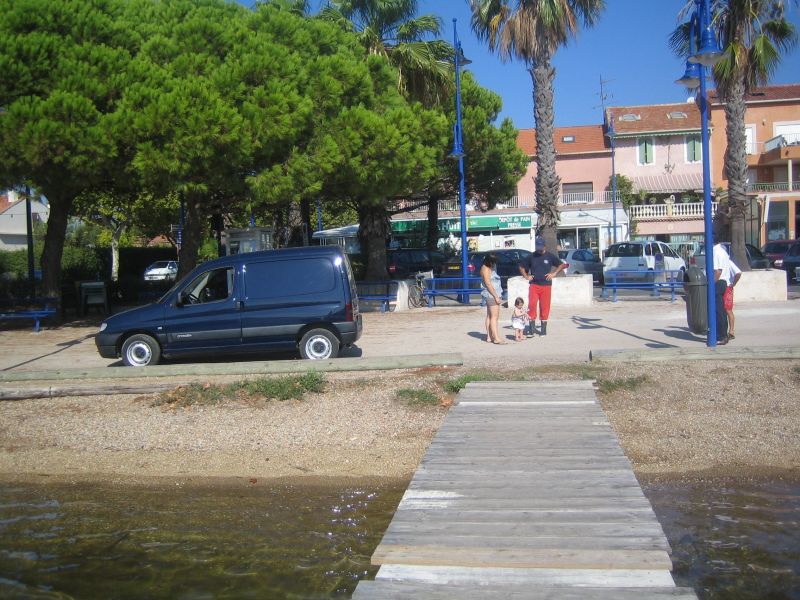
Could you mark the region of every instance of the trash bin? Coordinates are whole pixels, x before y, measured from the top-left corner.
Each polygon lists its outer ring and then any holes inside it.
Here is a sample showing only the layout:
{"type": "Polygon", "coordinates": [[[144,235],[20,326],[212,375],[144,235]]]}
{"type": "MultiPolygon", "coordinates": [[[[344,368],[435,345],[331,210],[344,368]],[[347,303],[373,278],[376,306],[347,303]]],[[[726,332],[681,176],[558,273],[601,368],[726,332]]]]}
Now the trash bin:
{"type": "Polygon", "coordinates": [[[707,300],[707,280],[704,272],[700,267],[691,266],[686,271],[684,277],[684,289],[686,293],[685,299],[686,303],[688,325],[691,331],[696,334],[705,335],[708,329],[707,300]]]}
{"type": "Polygon", "coordinates": [[[98,281],[88,282],[84,281],[79,283],[79,313],[81,317],[88,313],[88,309],[92,306],[98,306],[103,312],[103,314],[109,314],[107,289],[104,281],[98,281]]]}

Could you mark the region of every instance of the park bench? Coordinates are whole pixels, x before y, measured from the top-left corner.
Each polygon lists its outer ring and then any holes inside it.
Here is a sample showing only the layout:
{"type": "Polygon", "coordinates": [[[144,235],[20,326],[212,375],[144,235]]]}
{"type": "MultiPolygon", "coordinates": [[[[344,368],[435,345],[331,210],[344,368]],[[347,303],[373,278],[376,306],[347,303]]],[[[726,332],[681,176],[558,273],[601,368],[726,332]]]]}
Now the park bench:
{"type": "Polygon", "coordinates": [[[481,291],[481,279],[478,277],[470,277],[466,278],[458,277],[440,277],[436,278],[425,278],[423,282],[423,295],[427,299],[429,308],[435,305],[436,298],[440,296],[454,299],[460,302],[469,304],[470,295],[480,295],[481,291]]]}
{"type": "Polygon", "coordinates": [[[397,302],[398,288],[399,281],[389,280],[387,281],[368,281],[356,282],[358,297],[360,302],[379,302],[382,314],[390,310],[390,302],[397,302]]]}
{"type": "Polygon", "coordinates": [[[56,315],[58,304],[58,298],[30,297],[28,298],[13,298],[0,301],[0,321],[25,319],[34,321],[33,332],[40,332],[40,323],[42,319],[56,315]]]}
{"type": "Polygon", "coordinates": [[[676,288],[683,288],[684,282],[684,270],[650,270],[646,271],[636,270],[610,270],[604,272],[604,282],[601,297],[607,299],[609,289],[613,292],[613,302],[617,302],[617,290],[634,289],[641,289],[650,290],[652,296],[659,296],[661,291],[669,291],[671,295],[671,303],[676,301],[676,288]]]}

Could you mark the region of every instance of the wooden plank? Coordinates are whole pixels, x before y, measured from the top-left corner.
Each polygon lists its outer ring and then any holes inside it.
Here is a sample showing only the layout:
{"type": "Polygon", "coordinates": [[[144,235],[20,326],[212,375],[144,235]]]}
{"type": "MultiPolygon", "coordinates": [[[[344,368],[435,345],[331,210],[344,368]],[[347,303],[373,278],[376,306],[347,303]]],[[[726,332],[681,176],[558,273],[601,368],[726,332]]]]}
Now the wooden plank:
{"type": "Polygon", "coordinates": [[[436,566],[416,566],[384,564],[379,571],[375,579],[404,580],[414,580],[433,584],[456,583],[467,585],[497,585],[540,584],[564,586],[575,585],[581,586],[646,587],[675,587],[669,571],[663,570],[636,570],[614,569],[603,570],[587,569],[533,569],[511,568],[483,568],[436,566]]]}
{"type": "Polygon", "coordinates": [[[573,536],[563,536],[558,533],[550,536],[517,534],[510,540],[508,536],[473,535],[469,531],[459,532],[446,531],[428,532],[414,530],[407,532],[392,532],[385,535],[381,543],[382,547],[392,546],[437,545],[448,547],[478,546],[486,548],[508,548],[510,544],[518,548],[532,548],[554,550],[661,550],[670,553],[670,548],[661,531],[652,535],[604,536],[593,531],[573,536]]]}
{"type": "Polygon", "coordinates": [[[713,348],[702,346],[697,347],[649,349],[645,352],[638,350],[598,349],[590,350],[589,360],[593,362],[668,362],[672,360],[756,360],[791,359],[800,358],[800,346],[757,347],[733,346],[717,346],[713,348]]]}
{"type": "Polygon", "coordinates": [[[434,545],[395,546],[381,543],[372,558],[372,565],[387,563],[399,565],[428,565],[443,566],[542,569],[590,569],[671,570],[672,566],[671,560],[667,552],[660,550],[579,550],[523,548],[514,547],[512,542],[508,547],[500,549],[477,546],[449,547],[434,545]]]}
{"type": "Polygon", "coordinates": [[[526,538],[563,538],[586,537],[590,534],[605,538],[612,537],[621,537],[625,538],[663,536],[663,531],[659,523],[653,519],[636,523],[626,522],[596,522],[588,521],[571,523],[567,522],[546,522],[534,523],[532,527],[522,528],[518,522],[501,521],[489,522],[474,520],[443,522],[421,522],[412,520],[392,522],[385,535],[396,535],[409,533],[419,533],[423,535],[436,535],[448,533],[453,535],[492,536],[506,537],[510,540],[517,537],[526,538]]]}
{"type": "Polygon", "coordinates": [[[355,600],[367,600],[371,599],[394,600],[424,599],[429,600],[451,600],[455,598],[462,600],[552,600],[556,598],[560,600],[646,600],[650,599],[689,600],[696,600],[697,596],[692,589],[672,587],[641,587],[633,588],[611,587],[564,587],[520,585],[432,585],[428,583],[378,579],[373,581],[361,581],[352,597],[355,600]]]}

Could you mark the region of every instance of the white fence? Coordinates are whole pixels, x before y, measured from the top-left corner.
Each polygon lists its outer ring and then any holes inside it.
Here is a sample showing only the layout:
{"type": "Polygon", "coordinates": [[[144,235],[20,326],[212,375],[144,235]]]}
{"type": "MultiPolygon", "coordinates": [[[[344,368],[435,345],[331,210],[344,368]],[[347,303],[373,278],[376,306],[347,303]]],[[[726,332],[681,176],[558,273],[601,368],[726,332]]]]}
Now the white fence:
{"type": "MultiPolygon", "coordinates": [[[[704,203],[675,203],[673,204],[635,205],[630,207],[630,217],[636,221],[655,220],[677,219],[704,218],[704,203]]],[[[717,203],[712,203],[712,213],[716,212],[717,208],[717,203]]]]}

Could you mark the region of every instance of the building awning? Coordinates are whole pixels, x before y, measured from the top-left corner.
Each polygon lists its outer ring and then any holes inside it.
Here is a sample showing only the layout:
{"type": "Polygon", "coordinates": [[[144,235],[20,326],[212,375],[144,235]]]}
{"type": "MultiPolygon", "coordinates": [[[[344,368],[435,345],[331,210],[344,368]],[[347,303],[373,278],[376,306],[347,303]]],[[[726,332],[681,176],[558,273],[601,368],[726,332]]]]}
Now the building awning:
{"type": "Polygon", "coordinates": [[[679,174],[659,175],[632,177],[635,192],[643,191],[654,193],[671,193],[691,191],[703,191],[702,173],[691,173],[689,174],[679,174]]]}

